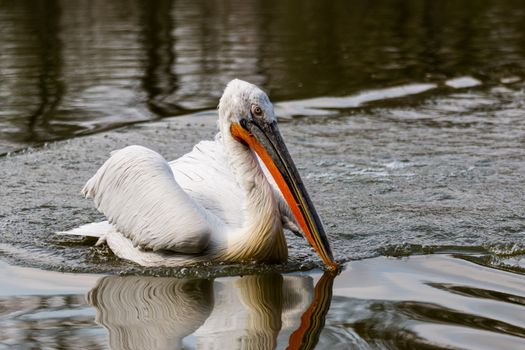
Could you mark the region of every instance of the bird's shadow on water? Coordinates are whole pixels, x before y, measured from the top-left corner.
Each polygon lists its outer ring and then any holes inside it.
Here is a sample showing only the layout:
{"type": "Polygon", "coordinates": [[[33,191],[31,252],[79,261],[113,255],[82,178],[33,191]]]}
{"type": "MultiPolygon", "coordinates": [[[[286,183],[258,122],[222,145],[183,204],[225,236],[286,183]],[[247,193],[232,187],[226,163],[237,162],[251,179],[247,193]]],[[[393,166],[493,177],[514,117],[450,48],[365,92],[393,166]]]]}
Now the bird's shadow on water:
{"type": "Polygon", "coordinates": [[[130,276],[109,276],[101,278],[87,296],[88,303],[96,309],[96,322],[106,328],[109,334],[109,344],[112,349],[155,349],[191,347],[224,349],[235,348],[266,349],[283,348],[287,345],[288,349],[313,349],[317,343],[331,302],[333,282],[336,275],[326,271],[314,286],[313,277],[306,275],[285,275],[273,273],[215,279],[183,279],[168,277],[130,276]]]}

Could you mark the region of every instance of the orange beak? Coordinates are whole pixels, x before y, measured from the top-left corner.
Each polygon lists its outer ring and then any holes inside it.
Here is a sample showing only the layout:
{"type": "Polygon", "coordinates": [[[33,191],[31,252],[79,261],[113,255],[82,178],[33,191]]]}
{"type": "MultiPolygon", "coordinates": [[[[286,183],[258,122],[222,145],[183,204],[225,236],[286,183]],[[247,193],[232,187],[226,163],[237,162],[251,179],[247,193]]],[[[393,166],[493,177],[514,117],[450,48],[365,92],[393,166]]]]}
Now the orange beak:
{"type": "Polygon", "coordinates": [[[243,142],[256,152],[267,168],[274,179],[309,242],[330,270],[338,270],[338,265],[334,260],[329,243],[318,215],[307,193],[299,174],[282,138],[275,122],[270,123],[253,120],[242,119],[241,124],[233,123],[230,130],[233,137],[239,141],[243,142]]]}

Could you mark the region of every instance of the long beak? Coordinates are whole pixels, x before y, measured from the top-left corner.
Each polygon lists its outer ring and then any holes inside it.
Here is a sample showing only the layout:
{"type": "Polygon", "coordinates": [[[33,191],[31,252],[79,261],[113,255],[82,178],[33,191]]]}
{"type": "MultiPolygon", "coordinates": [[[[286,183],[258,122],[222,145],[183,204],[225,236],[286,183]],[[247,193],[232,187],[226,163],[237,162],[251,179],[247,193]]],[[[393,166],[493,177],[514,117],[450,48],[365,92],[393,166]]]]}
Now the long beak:
{"type": "Polygon", "coordinates": [[[242,119],[240,124],[235,123],[231,124],[231,133],[234,138],[245,143],[256,152],[271,174],[301,227],[307,239],[330,270],[338,270],[338,265],[334,260],[329,243],[318,215],[305,188],[298,172],[278,129],[276,122],[268,123],[255,120],[242,119]]]}

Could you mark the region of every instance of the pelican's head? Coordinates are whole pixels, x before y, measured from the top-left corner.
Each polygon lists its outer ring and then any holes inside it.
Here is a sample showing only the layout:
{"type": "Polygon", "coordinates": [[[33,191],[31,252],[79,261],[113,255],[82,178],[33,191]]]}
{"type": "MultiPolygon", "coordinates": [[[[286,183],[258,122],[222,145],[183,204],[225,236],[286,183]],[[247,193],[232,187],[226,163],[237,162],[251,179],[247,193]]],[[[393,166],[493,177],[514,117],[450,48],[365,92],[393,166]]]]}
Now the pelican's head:
{"type": "Polygon", "coordinates": [[[338,267],[333,258],[329,243],[322,224],[305,188],[297,170],[278,129],[273,107],[267,95],[256,86],[241,80],[235,79],[228,84],[219,102],[219,121],[222,134],[230,132],[234,139],[246,145],[256,152],[259,157],[264,163],[274,179],[309,242],[328,267],[333,270],[338,267]]]}
{"type": "Polygon", "coordinates": [[[221,119],[219,121],[222,132],[226,131],[221,128],[228,128],[235,123],[239,124],[242,119],[251,118],[255,118],[264,119],[268,124],[276,120],[274,113],[273,106],[265,92],[253,84],[238,79],[234,79],[227,84],[219,103],[219,115],[221,119]]]}

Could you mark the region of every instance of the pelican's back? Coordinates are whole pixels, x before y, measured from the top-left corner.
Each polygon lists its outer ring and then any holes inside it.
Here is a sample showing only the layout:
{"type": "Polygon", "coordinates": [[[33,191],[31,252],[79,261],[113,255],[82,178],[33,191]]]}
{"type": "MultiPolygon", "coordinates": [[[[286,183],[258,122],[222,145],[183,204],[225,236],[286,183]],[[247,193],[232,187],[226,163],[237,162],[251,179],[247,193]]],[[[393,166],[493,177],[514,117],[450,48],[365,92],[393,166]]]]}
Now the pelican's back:
{"type": "Polygon", "coordinates": [[[223,222],[226,226],[238,228],[242,226],[243,222],[243,208],[245,200],[245,196],[243,192],[236,182],[225,153],[222,142],[218,138],[214,141],[202,141],[195,145],[192,151],[169,163],[177,182],[185,192],[205,209],[214,215],[223,222]]]}

